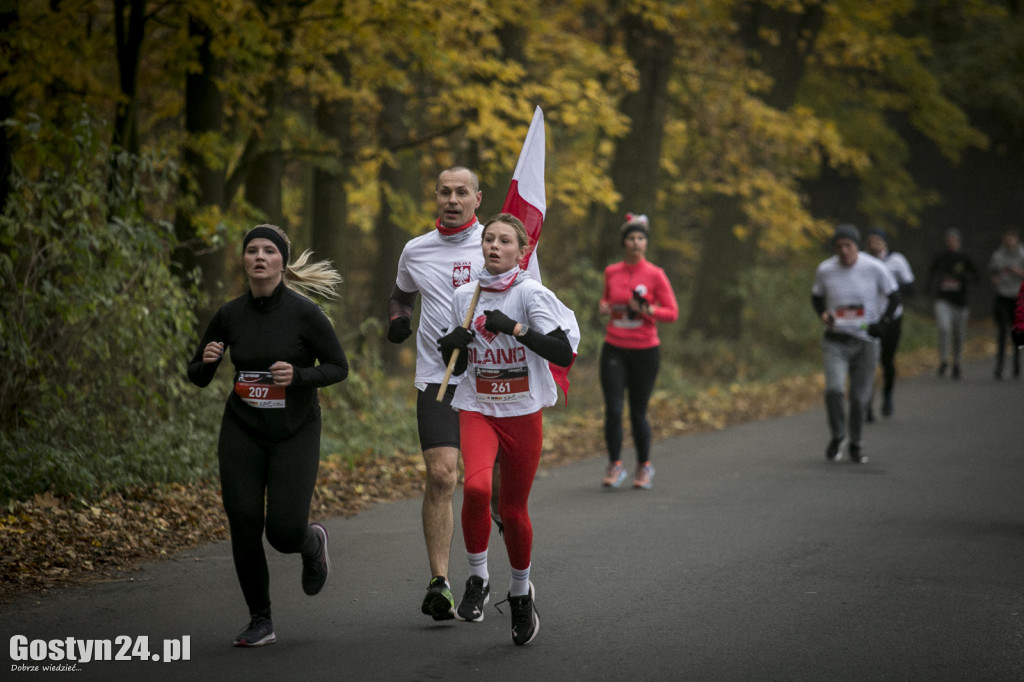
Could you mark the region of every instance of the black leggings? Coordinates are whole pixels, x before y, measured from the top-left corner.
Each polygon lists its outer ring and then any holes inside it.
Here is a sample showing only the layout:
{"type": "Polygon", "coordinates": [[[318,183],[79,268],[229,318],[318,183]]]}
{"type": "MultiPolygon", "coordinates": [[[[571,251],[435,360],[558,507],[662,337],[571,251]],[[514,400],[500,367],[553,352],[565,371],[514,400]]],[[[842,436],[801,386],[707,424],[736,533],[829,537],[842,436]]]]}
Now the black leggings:
{"type": "Polygon", "coordinates": [[[645,349],[627,349],[616,347],[605,342],[602,347],[600,363],[600,380],[605,402],[605,440],[610,461],[619,461],[623,439],[622,416],[624,405],[624,393],[628,390],[631,429],[639,465],[648,462],[651,440],[651,429],[646,416],[647,408],[660,366],[660,351],[658,346],[645,349]]]}
{"type": "Polygon", "coordinates": [[[883,396],[891,396],[896,375],[895,358],[901,335],[902,317],[898,317],[892,321],[880,339],[880,364],[882,369],[883,391],[883,396]]]}
{"type": "Polygon", "coordinates": [[[269,575],[262,537],[265,529],[268,542],[279,552],[312,554],[319,548],[319,538],[308,526],[309,508],[318,472],[321,424],[319,416],[290,437],[279,442],[268,442],[257,437],[234,419],[229,413],[224,413],[218,445],[218,454],[223,502],[230,526],[232,551],[237,576],[250,614],[270,610],[269,575]]]}
{"type": "Polygon", "coordinates": [[[994,300],[993,314],[997,327],[996,344],[997,348],[996,363],[996,371],[1001,374],[1003,368],[1007,342],[1009,342],[1010,352],[1012,358],[1014,376],[1020,376],[1020,354],[1012,338],[1012,333],[1016,308],[1016,298],[996,296],[994,300]]]}

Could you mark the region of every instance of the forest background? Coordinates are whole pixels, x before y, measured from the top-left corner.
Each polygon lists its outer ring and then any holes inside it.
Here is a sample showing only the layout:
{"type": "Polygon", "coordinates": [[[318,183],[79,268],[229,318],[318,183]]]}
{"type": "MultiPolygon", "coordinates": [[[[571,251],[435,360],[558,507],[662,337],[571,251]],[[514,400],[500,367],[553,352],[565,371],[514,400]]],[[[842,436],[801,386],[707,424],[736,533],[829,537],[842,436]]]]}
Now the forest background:
{"type": "MultiPolygon", "coordinates": [[[[183,369],[212,310],[245,290],[239,255],[244,230],[262,221],[281,225],[293,239],[293,254],[307,248],[332,261],[345,278],[338,301],[324,302],[353,365],[348,381],[324,391],[324,457],[354,470],[417,452],[412,403],[413,341],[394,347],[383,338],[385,310],[403,243],[434,225],[434,179],[443,167],[461,163],[479,171],[485,219],[500,209],[534,106],[544,109],[547,125],[547,215],[538,256],[546,284],[574,309],[585,331],[569,406],[550,411],[557,422],[601,411],[595,366],[603,329],[596,313],[604,266],[621,258],[617,234],[626,212],[647,213],[652,221],[650,259],[665,269],[681,303],[680,322],[663,326],[662,396],[758,385],[813,371],[821,354],[809,294],[815,264],[828,255],[827,239],[837,221],[886,228],[919,277],[918,295],[909,302],[907,345],[930,343],[926,270],[946,228],[959,227],[974,263],[983,268],[1003,229],[1020,226],[1024,207],[1024,18],[1019,0],[695,0],[669,3],[650,0],[469,0],[446,7],[417,0],[48,0],[0,1],[0,361],[0,497],[8,506],[43,495],[88,501],[113,492],[215,481],[215,440],[228,377],[202,392],[186,382],[183,369]]],[[[991,292],[984,277],[972,300],[977,315],[987,316],[991,292]]]]}

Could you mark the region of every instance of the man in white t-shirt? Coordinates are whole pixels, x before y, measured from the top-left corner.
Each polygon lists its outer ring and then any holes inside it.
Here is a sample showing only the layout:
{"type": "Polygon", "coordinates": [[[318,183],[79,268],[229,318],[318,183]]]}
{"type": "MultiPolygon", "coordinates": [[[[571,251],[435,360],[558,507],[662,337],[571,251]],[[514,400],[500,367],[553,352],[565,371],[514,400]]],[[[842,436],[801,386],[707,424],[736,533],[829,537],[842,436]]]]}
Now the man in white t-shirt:
{"type": "Polygon", "coordinates": [[[900,304],[898,288],[892,275],[881,261],[859,250],[860,232],[853,224],[844,223],[836,227],[832,240],[835,255],[822,262],[817,268],[812,289],[812,304],[825,328],[822,343],[825,378],[825,402],[831,437],[825,455],[830,462],[842,459],[841,446],[848,435],[850,459],[857,463],[867,463],[867,458],[862,449],[861,432],[872,390],[874,371],[878,361],[878,341],[900,304]],[[844,410],[844,389],[849,375],[849,421],[844,410]]]}
{"type": "Polygon", "coordinates": [[[1012,369],[1014,378],[1020,378],[1021,370],[1019,351],[1011,339],[1018,292],[1024,282],[1024,246],[1021,245],[1018,233],[1013,229],[1008,229],[1003,233],[1001,246],[993,252],[988,264],[988,270],[995,293],[993,308],[993,316],[997,326],[996,343],[996,361],[994,377],[1002,380],[1006,345],[1010,340],[1010,354],[1012,358],[1012,369]]]}
{"type": "Polygon", "coordinates": [[[440,172],[436,187],[438,218],[432,231],[414,238],[407,243],[400,258],[395,286],[390,297],[388,311],[389,321],[388,340],[399,344],[412,335],[411,323],[417,293],[422,301],[416,337],[417,355],[414,383],[417,389],[417,419],[420,442],[427,472],[422,511],[422,522],[432,578],[421,611],[437,620],[454,619],[455,605],[447,577],[453,529],[452,497],[456,486],[459,451],[459,417],[451,407],[452,396],[461,377],[452,377],[442,402],[436,400],[446,369],[437,350],[437,341],[445,334],[449,324],[453,294],[456,288],[474,279],[483,265],[481,238],[483,228],[475,214],[482,200],[478,177],[468,168],[456,166],[440,172]]]}

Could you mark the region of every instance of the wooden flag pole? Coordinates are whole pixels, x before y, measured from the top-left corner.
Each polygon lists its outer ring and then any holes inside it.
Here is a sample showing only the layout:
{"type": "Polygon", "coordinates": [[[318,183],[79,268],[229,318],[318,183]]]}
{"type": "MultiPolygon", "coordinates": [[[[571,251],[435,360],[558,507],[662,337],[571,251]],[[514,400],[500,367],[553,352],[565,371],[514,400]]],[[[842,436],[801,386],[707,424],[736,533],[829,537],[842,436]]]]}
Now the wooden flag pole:
{"type": "MultiPolygon", "coordinates": [[[[439,389],[436,399],[437,402],[442,402],[445,393],[461,350],[457,348],[453,350],[445,375],[439,389]]],[[[469,329],[473,319],[473,315],[481,292],[481,286],[479,281],[478,281],[462,325],[463,328],[469,329]]]]}

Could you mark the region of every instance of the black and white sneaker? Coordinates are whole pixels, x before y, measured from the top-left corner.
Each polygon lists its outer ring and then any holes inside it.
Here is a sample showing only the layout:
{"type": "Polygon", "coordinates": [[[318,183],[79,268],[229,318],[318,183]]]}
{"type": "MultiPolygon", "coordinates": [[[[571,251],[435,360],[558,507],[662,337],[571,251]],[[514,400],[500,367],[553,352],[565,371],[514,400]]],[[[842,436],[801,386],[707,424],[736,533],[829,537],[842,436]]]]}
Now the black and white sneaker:
{"type": "Polygon", "coordinates": [[[269,612],[252,614],[248,625],[234,640],[233,645],[237,647],[256,647],[274,643],[277,639],[273,628],[273,624],[269,612]]]}
{"type": "Polygon", "coordinates": [[[456,612],[456,618],[463,621],[480,622],[484,620],[484,612],[483,608],[489,601],[489,584],[485,583],[483,578],[478,576],[470,576],[466,582],[465,592],[456,612]]]}
{"type": "Polygon", "coordinates": [[[861,446],[851,444],[849,447],[849,453],[851,461],[855,463],[864,464],[868,462],[868,457],[862,451],[861,446]]]}
{"type": "Polygon", "coordinates": [[[314,523],[309,526],[321,539],[319,550],[315,554],[308,556],[303,556],[302,585],[304,592],[308,595],[315,595],[319,593],[327,581],[330,571],[330,563],[328,551],[328,533],[325,527],[318,523],[314,523]]]}
{"type": "Polygon", "coordinates": [[[507,600],[510,606],[511,614],[511,631],[513,642],[517,645],[524,645],[530,643],[536,636],[540,628],[539,616],[535,606],[535,593],[534,584],[530,582],[528,595],[519,596],[508,596],[507,600]]]}

